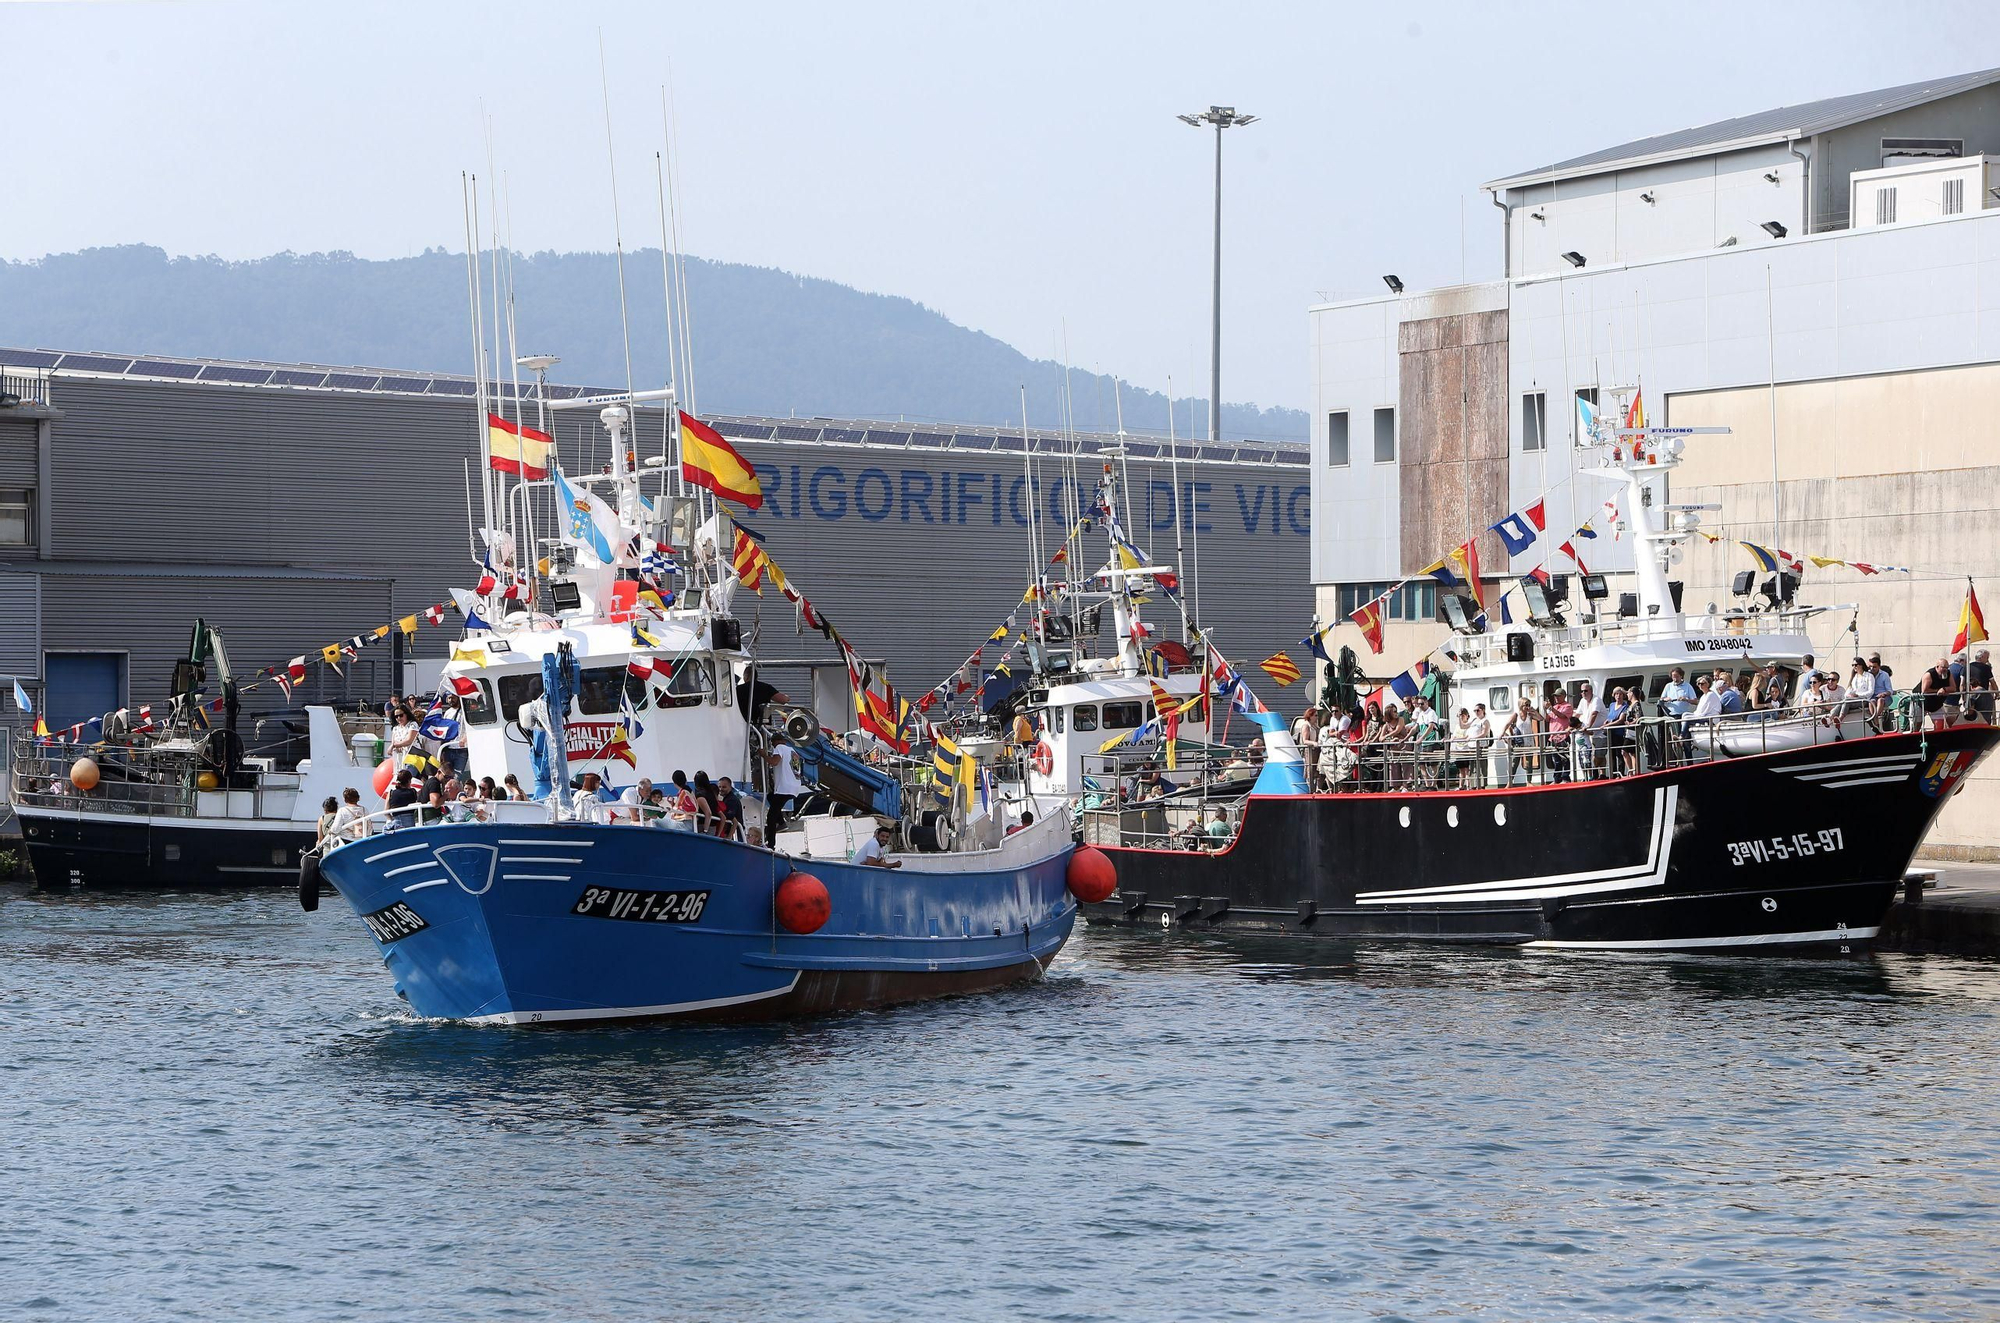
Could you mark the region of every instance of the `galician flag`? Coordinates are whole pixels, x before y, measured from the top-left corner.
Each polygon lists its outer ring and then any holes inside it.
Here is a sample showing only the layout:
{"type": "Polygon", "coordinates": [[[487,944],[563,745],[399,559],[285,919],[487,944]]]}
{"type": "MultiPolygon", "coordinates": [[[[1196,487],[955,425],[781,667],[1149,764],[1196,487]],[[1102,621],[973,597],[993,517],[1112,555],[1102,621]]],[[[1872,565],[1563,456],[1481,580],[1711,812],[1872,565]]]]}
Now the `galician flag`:
{"type": "Polygon", "coordinates": [[[559,469],[553,472],[560,510],[568,517],[567,539],[591,551],[599,565],[612,566],[618,563],[618,548],[623,542],[618,516],[605,501],[590,491],[569,484],[559,469]]]}

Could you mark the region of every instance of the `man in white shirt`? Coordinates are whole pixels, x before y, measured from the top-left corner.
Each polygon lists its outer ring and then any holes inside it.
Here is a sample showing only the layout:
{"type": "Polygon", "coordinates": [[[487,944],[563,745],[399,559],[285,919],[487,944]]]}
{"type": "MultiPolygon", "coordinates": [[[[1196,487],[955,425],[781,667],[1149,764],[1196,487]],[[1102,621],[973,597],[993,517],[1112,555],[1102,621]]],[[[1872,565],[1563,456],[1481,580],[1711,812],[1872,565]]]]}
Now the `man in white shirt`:
{"type": "Polygon", "coordinates": [[[1585,680],[1580,686],[1579,698],[1574,706],[1572,719],[1578,731],[1575,741],[1578,779],[1589,779],[1595,775],[1602,738],[1603,713],[1591,682],[1585,680]]]}
{"type": "Polygon", "coordinates": [[[654,785],[649,778],[642,778],[633,786],[629,787],[621,793],[619,798],[620,810],[614,817],[622,816],[634,822],[640,822],[645,816],[645,806],[648,802],[654,785]]]}
{"type": "Polygon", "coordinates": [[[861,843],[850,856],[850,863],[855,865],[888,868],[899,868],[902,861],[890,861],[886,855],[886,846],[890,837],[890,829],[886,826],[878,826],[872,836],[861,843]]]}
{"type": "Polygon", "coordinates": [[[799,753],[793,745],[780,741],[768,753],[768,764],[766,818],[766,840],[773,840],[786,815],[797,811],[801,798],[811,792],[803,780],[799,753]]]}

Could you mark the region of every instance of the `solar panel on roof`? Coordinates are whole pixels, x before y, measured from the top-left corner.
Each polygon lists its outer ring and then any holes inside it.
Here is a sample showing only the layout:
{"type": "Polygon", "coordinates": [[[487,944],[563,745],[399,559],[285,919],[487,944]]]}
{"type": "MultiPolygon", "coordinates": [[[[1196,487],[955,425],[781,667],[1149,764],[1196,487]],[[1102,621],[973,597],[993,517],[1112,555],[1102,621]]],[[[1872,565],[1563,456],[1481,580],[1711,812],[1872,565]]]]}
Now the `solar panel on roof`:
{"type": "Polygon", "coordinates": [[[1161,452],[1161,447],[1152,444],[1127,441],[1127,451],[1132,457],[1156,458],[1161,452]]]}
{"type": "Polygon", "coordinates": [[[584,388],[574,386],[558,385],[550,385],[548,389],[550,399],[569,399],[574,398],[582,394],[584,388]]]}
{"type": "Polygon", "coordinates": [[[828,427],[822,429],[822,439],[829,442],[848,443],[858,443],[865,440],[866,433],[860,430],[828,427]]]}
{"type": "Polygon", "coordinates": [[[951,444],[951,438],[945,434],[918,431],[911,433],[911,444],[939,447],[943,447],[951,444]]]}
{"type": "Polygon", "coordinates": [[[187,379],[196,378],[200,372],[200,365],[154,360],[136,360],[127,371],[131,374],[187,379]]]}
{"type": "Polygon", "coordinates": [[[423,393],[429,384],[428,379],[423,379],[396,377],[382,377],[376,385],[377,390],[413,393],[423,393]]]}
{"type": "Polygon", "coordinates": [[[991,450],[995,439],[989,436],[974,434],[956,434],[950,442],[952,448],[972,450],[991,450]]]}
{"type": "Polygon", "coordinates": [[[1003,434],[994,438],[994,449],[1017,452],[1023,451],[1025,447],[1023,440],[1019,436],[1003,434]]]}
{"type": "Polygon", "coordinates": [[[283,369],[272,372],[270,384],[287,386],[314,387],[321,385],[325,377],[324,373],[298,370],[283,369]]]}
{"type": "Polygon", "coordinates": [[[330,387],[343,389],[368,390],[373,388],[377,380],[376,376],[347,373],[328,373],[324,383],[330,387]]]}
{"type": "Polygon", "coordinates": [[[910,433],[875,429],[870,428],[865,431],[862,439],[871,444],[901,445],[908,444],[910,433]]]}
{"type": "Polygon", "coordinates": [[[473,382],[442,378],[433,378],[430,383],[430,393],[434,395],[442,395],[462,397],[470,397],[476,393],[476,386],[473,382]]]}
{"type": "Polygon", "coordinates": [[[781,425],[774,429],[776,438],[797,441],[814,441],[818,439],[821,430],[816,427],[804,427],[793,425],[781,425]]]}
{"type": "Polygon", "coordinates": [[[220,365],[208,365],[201,370],[200,376],[203,381],[219,381],[242,384],[263,384],[272,378],[273,370],[266,368],[254,368],[220,365]]]}
{"type": "Polygon", "coordinates": [[[0,363],[16,366],[43,368],[53,367],[62,355],[45,351],[17,349],[0,349],[0,363]]]}
{"type": "Polygon", "coordinates": [[[61,357],[59,365],[62,370],[110,373],[123,373],[130,367],[132,360],[123,358],[111,358],[79,354],[66,354],[61,357]]]}
{"type": "Polygon", "coordinates": [[[771,438],[772,430],[769,426],[732,420],[717,424],[717,429],[725,434],[741,438],[762,440],[771,438]]]}

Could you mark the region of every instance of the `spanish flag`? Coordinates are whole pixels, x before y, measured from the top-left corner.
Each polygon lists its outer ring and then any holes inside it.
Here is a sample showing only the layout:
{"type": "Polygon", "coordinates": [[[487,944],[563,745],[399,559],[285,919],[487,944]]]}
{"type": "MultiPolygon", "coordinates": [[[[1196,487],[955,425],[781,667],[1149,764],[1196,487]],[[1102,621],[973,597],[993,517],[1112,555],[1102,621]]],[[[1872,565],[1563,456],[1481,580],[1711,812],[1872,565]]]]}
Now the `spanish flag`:
{"type": "Polygon", "coordinates": [[[1987,641],[1989,637],[1983,620],[1983,616],[1971,584],[1969,582],[1967,597],[1962,607],[1959,627],[1951,648],[1952,653],[1963,653],[1973,644],[1987,641]]]}
{"type": "Polygon", "coordinates": [[[682,410],[679,414],[681,443],[681,470],[683,478],[754,511],[761,508],[763,501],[761,486],[754,466],[714,429],[682,410]]]}
{"type": "Polygon", "coordinates": [[[1450,559],[1460,566],[1471,594],[1482,613],[1487,610],[1480,579],[1480,573],[1475,539],[1467,542],[1450,552],[1450,559]]]}
{"type": "Polygon", "coordinates": [[[492,469],[516,475],[526,480],[539,480],[548,477],[548,458],[552,444],[550,436],[531,427],[489,413],[487,420],[489,439],[489,465],[492,469]]]}

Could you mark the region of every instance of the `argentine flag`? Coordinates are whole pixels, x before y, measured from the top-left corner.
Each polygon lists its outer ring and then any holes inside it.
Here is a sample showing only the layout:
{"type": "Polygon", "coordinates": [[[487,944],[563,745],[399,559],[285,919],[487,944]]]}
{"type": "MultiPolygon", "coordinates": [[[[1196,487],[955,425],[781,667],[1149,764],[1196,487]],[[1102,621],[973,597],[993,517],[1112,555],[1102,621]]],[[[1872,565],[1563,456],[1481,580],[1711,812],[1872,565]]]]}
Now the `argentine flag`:
{"type": "Polygon", "coordinates": [[[618,563],[617,549],[624,539],[617,515],[607,503],[593,493],[570,485],[558,469],[553,474],[561,509],[568,519],[567,538],[594,553],[600,565],[611,566],[618,563]]]}

